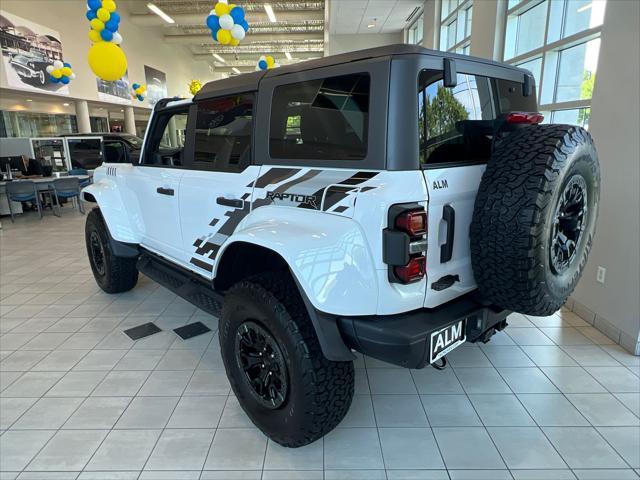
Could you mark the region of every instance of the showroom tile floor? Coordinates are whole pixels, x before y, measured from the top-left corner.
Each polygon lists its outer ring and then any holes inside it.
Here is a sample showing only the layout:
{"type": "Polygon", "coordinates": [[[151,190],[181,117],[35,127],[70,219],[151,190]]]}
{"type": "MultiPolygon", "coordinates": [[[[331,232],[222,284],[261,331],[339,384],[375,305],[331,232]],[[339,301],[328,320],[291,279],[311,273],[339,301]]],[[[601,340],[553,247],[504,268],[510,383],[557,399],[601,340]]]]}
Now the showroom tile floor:
{"type": "Polygon", "coordinates": [[[542,318],[511,315],[509,327],[486,345],[465,345],[449,355],[451,368],[408,371],[367,358],[357,360],[356,393],[351,410],[339,427],[320,441],[301,449],[285,449],[273,443],[252,426],[233,396],[223,370],[216,335],[217,321],[144,277],[133,291],[118,296],[101,293],[94,282],[86,258],[83,235],[84,216],[66,210],[63,217],[26,215],[12,224],[4,217],[1,230],[0,297],[0,479],[368,479],[640,479],[640,358],[630,355],[569,311],[542,318]],[[211,327],[212,332],[183,342],[170,329],[198,320],[211,327]],[[121,331],[150,320],[165,331],[134,342],[121,331]]]}

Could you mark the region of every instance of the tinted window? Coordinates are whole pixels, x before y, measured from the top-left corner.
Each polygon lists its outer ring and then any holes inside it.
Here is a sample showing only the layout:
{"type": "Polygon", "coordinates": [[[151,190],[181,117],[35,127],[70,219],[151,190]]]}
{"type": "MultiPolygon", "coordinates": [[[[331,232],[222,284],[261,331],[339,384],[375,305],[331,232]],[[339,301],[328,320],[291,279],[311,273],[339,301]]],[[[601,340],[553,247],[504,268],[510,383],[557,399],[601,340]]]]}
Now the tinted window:
{"type": "Polygon", "coordinates": [[[253,112],[254,96],[250,94],[245,94],[198,102],[195,138],[195,167],[209,170],[237,172],[244,170],[250,163],[251,159],[252,119],[253,112]]]}
{"type": "Polygon", "coordinates": [[[490,82],[486,77],[458,74],[456,88],[444,88],[442,78],[442,72],[426,71],[421,73],[420,82],[421,88],[418,95],[419,109],[419,131],[421,163],[433,164],[487,160],[490,156],[491,144],[492,121],[495,117],[490,82]]]}
{"type": "Polygon", "coordinates": [[[183,108],[160,113],[154,119],[150,133],[148,144],[145,150],[143,164],[167,167],[178,167],[183,165],[184,148],[186,136],[186,130],[188,115],[188,107],[181,107],[183,108]]]}
{"type": "Polygon", "coordinates": [[[271,112],[270,133],[270,154],[272,158],[295,159],[355,160],[365,159],[367,152],[370,79],[368,74],[353,74],[303,82],[280,86],[275,89],[271,112]]]}
{"type": "Polygon", "coordinates": [[[123,143],[119,141],[111,141],[105,140],[103,145],[104,153],[104,161],[108,163],[124,163],[127,161],[127,157],[125,147],[123,143]]]}

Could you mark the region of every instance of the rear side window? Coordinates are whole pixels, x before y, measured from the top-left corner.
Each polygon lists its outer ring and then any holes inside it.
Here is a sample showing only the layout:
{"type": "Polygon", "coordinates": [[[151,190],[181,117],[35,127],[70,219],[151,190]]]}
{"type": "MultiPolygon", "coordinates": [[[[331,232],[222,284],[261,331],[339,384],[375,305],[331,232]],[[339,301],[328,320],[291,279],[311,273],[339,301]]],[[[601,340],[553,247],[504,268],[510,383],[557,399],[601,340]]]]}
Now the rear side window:
{"type": "Polygon", "coordinates": [[[272,103],[270,125],[270,154],[271,158],[294,159],[341,160],[363,160],[367,154],[369,117],[370,77],[366,72],[295,83],[276,87],[272,103]]]}
{"type": "Polygon", "coordinates": [[[245,169],[251,162],[251,144],[253,125],[253,116],[254,94],[243,94],[202,101],[197,104],[197,115],[195,132],[194,155],[194,167],[198,169],[227,172],[239,172],[245,169]]]}

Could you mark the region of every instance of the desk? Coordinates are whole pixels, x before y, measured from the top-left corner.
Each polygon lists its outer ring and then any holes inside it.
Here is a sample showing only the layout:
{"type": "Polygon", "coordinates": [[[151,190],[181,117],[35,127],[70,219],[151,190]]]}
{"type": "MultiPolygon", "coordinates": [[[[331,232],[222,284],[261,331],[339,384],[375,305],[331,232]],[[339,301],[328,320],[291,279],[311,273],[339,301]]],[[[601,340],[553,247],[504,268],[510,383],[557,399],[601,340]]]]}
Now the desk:
{"type": "MultiPolygon", "coordinates": [[[[52,186],[54,180],[59,177],[42,177],[40,178],[24,179],[26,180],[30,180],[34,182],[39,192],[44,192],[49,191],[50,186],[52,186]]],[[[7,199],[5,185],[9,182],[5,181],[0,181],[0,215],[10,215],[7,199]]],[[[15,213],[22,213],[22,205],[18,202],[12,202],[12,208],[15,213]]],[[[79,182],[85,181],[91,177],[88,175],[74,175],[70,177],[77,177],[81,181],[79,182]]],[[[18,179],[12,181],[22,181],[18,179]]]]}

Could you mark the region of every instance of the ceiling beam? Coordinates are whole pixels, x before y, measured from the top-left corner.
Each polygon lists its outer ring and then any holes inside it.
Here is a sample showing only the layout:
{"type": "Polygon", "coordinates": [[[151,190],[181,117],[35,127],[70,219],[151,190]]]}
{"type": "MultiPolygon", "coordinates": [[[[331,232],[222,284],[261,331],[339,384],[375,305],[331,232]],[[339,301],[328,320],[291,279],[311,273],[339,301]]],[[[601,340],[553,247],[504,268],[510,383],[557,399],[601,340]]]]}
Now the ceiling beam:
{"type": "MultiPolygon", "coordinates": [[[[303,11],[288,11],[276,12],[278,21],[281,22],[296,22],[314,20],[324,20],[324,10],[305,10],[303,11]]],[[[160,26],[168,26],[161,18],[154,14],[131,14],[129,18],[134,25],[145,27],[160,26]]],[[[175,25],[205,25],[208,14],[204,13],[193,14],[169,14],[176,21],[175,25]]],[[[251,26],[251,22],[270,22],[265,12],[247,12],[247,21],[251,26]]]]}
{"type": "MultiPolygon", "coordinates": [[[[258,33],[249,35],[246,39],[257,42],[273,42],[289,40],[324,40],[324,33],[297,33],[275,34],[256,34],[258,33]]],[[[181,34],[177,35],[165,35],[164,38],[165,42],[171,44],[180,44],[184,45],[189,44],[206,44],[213,43],[211,35],[205,34],[181,34]]]]}

